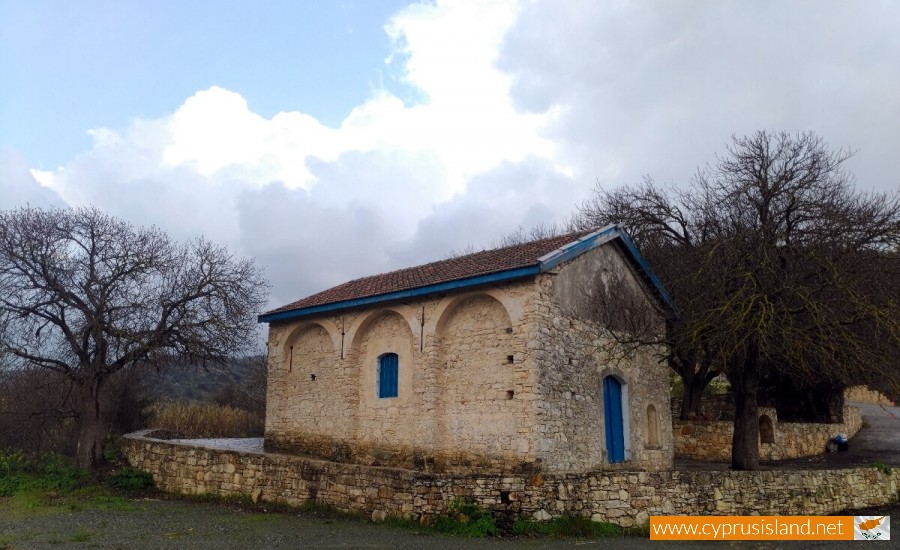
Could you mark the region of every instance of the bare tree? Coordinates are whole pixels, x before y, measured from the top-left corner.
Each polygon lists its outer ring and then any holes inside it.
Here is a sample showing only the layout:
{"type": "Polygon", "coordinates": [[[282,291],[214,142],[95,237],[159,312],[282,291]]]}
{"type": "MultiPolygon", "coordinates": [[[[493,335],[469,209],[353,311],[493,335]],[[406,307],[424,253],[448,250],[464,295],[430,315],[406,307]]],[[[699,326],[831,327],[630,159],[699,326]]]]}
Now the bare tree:
{"type": "Polygon", "coordinates": [[[582,205],[572,223],[577,227],[584,229],[616,224],[623,226],[635,242],[677,305],[677,309],[670,308],[657,312],[650,311],[651,303],[644,300],[622,300],[623,296],[629,296],[628,289],[615,281],[590,296],[601,326],[619,326],[627,329],[612,331],[610,343],[619,351],[628,351],[636,347],[652,345],[665,351],[664,360],[681,379],[684,390],[679,418],[686,421],[692,413],[700,415],[702,394],[712,380],[721,373],[721,367],[705,349],[703,337],[690,337],[687,321],[693,317],[694,308],[702,309],[709,306],[703,299],[708,296],[702,276],[710,273],[702,269],[705,258],[704,248],[715,235],[715,222],[704,209],[694,207],[693,197],[674,188],[663,188],[647,177],[640,185],[607,191],[598,186],[596,197],[582,205]],[[658,314],[664,316],[664,330],[658,330],[651,320],[658,314]]]}
{"type": "Polygon", "coordinates": [[[181,245],[156,228],[138,228],[94,209],[44,210],[27,208],[0,212],[0,353],[17,360],[19,368],[42,368],[59,374],[72,384],[77,420],[76,460],[81,467],[95,467],[102,459],[102,445],[109,429],[110,411],[104,411],[103,391],[113,376],[120,371],[144,365],[165,366],[173,356],[191,364],[219,363],[253,348],[255,336],[255,315],[263,304],[268,285],[253,261],[233,257],[227,250],[201,238],[181,245]]]}
{"type": "MultiPolygon", "coordinates": [[[[896,282],[900,275],[897,252],[900,247],[900,194],[868,194],[857,191],[843,166],[851,153],[831,150],[821,138],[809,133],[795,135],[762,132],[734,140],[726,156],[698,173],[689,190],[663,195],[652,185],[622,191],[626,227],[636,226],[642,248],[651,256],[659,244],[673,256],[652,266],[661,274],[679,309],[678,329],[669,341],[675,354],[679,349],[698,354],[727,373],[735,398],[735,425],[731,466],[736,469],[758,468],[758,393],[761,378],[771,373],[811,384],[825,382],[833,385],[868,383],[894,391],[900,384],[900,373],[896,361],[900,344],[900,301],[896,282]],[[664,204],[667,208],[648,208],[646,204],[664,204]]],[[[602,212],[616,210],[601,198],[602,212]]]]}
{"type": "Polygon", "coordinates": [[[492,244],[491,248],[501,248],[559,236],[576,230],[576,228],[570,224],[551,223],[551,224],[540,223],[527,229],[520,226],[513,232],[504,236],[492,244]]]}

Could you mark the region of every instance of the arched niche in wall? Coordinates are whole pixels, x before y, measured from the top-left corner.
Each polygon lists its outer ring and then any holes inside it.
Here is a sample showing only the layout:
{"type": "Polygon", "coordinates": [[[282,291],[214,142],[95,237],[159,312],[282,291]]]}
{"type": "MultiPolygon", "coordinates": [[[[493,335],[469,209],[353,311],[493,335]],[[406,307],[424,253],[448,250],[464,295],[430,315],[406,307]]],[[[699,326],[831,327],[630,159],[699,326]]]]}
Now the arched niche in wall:
{"type": "Polygon", "coordinates": [[[344,344],[344,354],[345,358],[351,357],[356,354],[363,341],[366,339],[374,324],[378,323],[386,316],[393,315],[403,321],[405,328],[397,333],[410,338],[411,345],[415,339],[415,335],[419,334],[418,328],[419,324],[419,313],[415,308],[401,304],[395,304],[390,306],[376,309],[366,312],[354,321],[352,325],[345,327],[344,344]]]}
{"type": "Polygon", "coordinates": [[[334,360],[335,349],[332,336],[322,324],[316,323],[309,323],[296,330],[286,342],[285,349],[286,356],[282,367],[289,372],[299,369],[306,370],[313,364],[317,364],[324,361],[329,362],[334,360]]]}
{"type": "Polygon", "coordinates": [[[435,337],[440,338],[446,331],[447,322],[451,319],[460,305],[469,304],[473,299],[492,300],[499,305],[504,314],[497,319],[502,319],[508,329],[512,324],[520,319],[522,314],[522,307],[507,293],[500,289],[485,289],[481,291],[459,294],[446,297],[438,304],[434,314],[435,321],[433,331],[435,337]]]}
{"type": "Polygon", "coordinates": [[[647,431],[646,446],[650,448],[658,448],[660,444],[659,439],[659,428],[656,407],[651,404],[647,406],[647,431]]]}
{"type": "Polygon", "coordinates": [[[487,293],[470,293],[456,298],[443,309],[436,325],[437,367],[440,396],[438,411],[438,445],[449,451],[467,449],[479,452],[502,453],[511,451],[516,443],[517,434],[515,412],[519,403],[516,399],[515,387],[516,371],[516,352],[511,320],[506,306],[495,297],[487,293]]]}
{"type": "Polygon", "coordinates": [[[759,418],[759,427],[760,443],[775,443],[774,425],[771,419],[768,415],[763,414],[759,418]]]}

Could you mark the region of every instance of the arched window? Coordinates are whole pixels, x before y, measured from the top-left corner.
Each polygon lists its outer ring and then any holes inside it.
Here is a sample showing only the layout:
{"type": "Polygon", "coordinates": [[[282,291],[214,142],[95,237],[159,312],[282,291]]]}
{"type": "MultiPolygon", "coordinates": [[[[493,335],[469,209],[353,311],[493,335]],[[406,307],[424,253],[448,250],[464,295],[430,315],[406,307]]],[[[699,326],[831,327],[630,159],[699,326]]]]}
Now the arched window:
{"type": "Polygon", "coordinates": [[[658,425],[656,407],[652,404],[647,406],[647,446],[652,447],[659,447],[658,425]]]}
{"type": "Polygon", "coordinates": [[[386,353],[378,357],[378,372],[377,389],[379,398],[392,398],[398,396],[398,355],[394,353],[386,353]]]}

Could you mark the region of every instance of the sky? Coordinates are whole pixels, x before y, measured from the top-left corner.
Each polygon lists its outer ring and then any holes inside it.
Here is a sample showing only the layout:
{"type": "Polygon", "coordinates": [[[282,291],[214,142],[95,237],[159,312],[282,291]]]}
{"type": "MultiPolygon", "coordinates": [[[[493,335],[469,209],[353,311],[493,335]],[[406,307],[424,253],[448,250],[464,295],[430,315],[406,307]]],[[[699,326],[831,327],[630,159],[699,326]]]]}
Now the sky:
{"type": "Polygon", "coordinates": [[[856,151],[847,164],[861,190],[895,192],[900,186],[900,7],[897,1],[560,0],[344,1],[0,0],[0,208],[93,205],[138,225],[157,225],[179,240],[203,235],[259,262],[272,284],[269,306],[276,307],[350,279],[440,259],[455,250],[485,247],[517,229],[563,221],[598,188],[611,189],[650,177],[663,184],[686,185],[695,170],[722,155],[730,139],[760,130],[818,132],[832,147],[856,151]]]}

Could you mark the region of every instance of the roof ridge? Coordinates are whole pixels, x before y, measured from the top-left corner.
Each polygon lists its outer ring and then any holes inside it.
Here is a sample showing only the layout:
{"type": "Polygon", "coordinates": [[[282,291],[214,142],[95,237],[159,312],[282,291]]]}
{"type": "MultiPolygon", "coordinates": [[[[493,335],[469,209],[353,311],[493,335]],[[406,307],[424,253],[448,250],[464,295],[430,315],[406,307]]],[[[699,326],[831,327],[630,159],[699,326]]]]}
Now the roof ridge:
{"type": "Polygon", "coordinates": [[[583,236],[588,234],[594,230],[579,230],[552,236],[494,248],[488,248],[458,256],[447,257],[422,264],[417,264],[378,273],[367,275],[346,281],[325,289],[326,290],[339,287],[367,279],[415,269],[426,268],[432,265],[461,260],[481,254],[493,252],[497,252],[524,246],[537,244],[542,242],[569,236],[579,235],[583,236]]]}
{"type": "Polygon", "coordinates": [[[322,290],[262,314],[259,320],[270,319],[273,315],[296,310],[317,311],[329,304],[341,303],[345,304],[367,302],[378,296],[392,296],[396,298],[401,293],[408,293],[416,289],[444,289],[456,286],[456,281],[466,281],[470,284],[482,284],[488,281],[496,281],[532,275],[540,271],[544,257],[569,248],[596,231],[592,230],[580,230],[480,251],[356,278],[322,290]]]}

